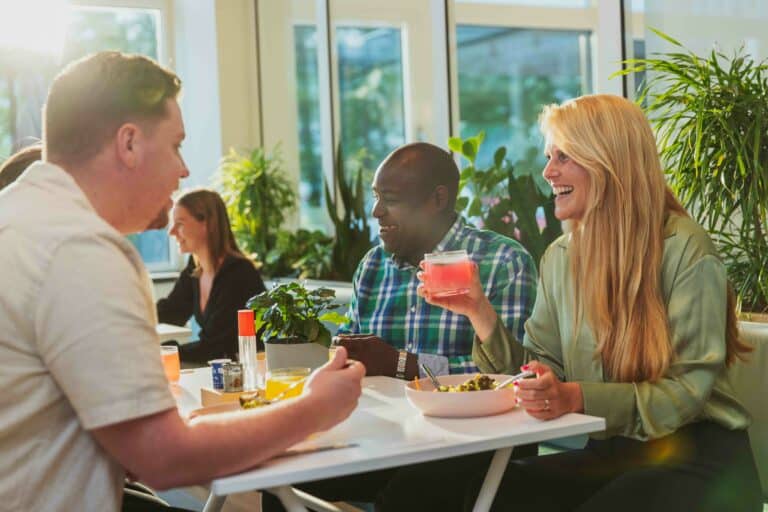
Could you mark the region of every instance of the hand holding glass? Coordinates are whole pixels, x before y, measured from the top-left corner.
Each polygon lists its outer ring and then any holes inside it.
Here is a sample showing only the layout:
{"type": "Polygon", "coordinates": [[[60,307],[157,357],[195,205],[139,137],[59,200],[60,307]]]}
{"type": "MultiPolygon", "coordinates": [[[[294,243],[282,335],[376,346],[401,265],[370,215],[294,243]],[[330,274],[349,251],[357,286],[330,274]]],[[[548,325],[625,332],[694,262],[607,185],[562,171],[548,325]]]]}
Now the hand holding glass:
{"type": "Polygon", "coordinates": [[[472,264],[465,249],[440,253],[425,253],[423,269],[424,284],[428,292],[434,297],[447,297],[468,294],[472,280],[472,264]]]}

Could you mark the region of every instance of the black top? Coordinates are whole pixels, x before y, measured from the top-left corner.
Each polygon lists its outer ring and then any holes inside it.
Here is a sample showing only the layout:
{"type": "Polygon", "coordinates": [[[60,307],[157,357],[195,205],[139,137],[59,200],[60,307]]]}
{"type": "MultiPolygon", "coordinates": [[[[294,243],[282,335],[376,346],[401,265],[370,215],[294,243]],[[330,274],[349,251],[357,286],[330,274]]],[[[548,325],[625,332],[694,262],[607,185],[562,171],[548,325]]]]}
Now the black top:
{"type": "Polygon", "coordinates": [[[264,291],[265,287],[258,271],[249,260],[230,256],[226,258],[214,278],[205,311],[200,311],[200,286],[199,279],[192,276],[194,262],[191,256],[187,266],[181,273],[170,294],[157,302],[157,314],[160,322],[183,326],[193,314],[200,328],[199,342],[181,346],[180,353],[182,361],[204,363],[211,359],[226,357],[236,360],[238,350],[237,311],[245,307],[247,300],[253,296],[264,291]]]}

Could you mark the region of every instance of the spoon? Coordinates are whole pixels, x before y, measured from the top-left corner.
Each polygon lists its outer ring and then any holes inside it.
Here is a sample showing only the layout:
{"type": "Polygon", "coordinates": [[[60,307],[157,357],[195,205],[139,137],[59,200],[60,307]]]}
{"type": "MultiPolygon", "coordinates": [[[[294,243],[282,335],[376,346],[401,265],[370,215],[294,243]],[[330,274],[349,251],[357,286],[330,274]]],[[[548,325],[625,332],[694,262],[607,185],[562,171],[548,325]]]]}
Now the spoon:
{"type": "Polygon", "coordinates": [[[535,375],[535,373],[529,370],[526,370],[507,379],[503,381],[498,385],[496,386],[495,390],[499,390],[507,386],[512,383],[525,378],[530,377],[535,375]]]}
{"type": "Polygon", "coordinates": [[[432,383],[435,388],[436,389],[438,389],[442,386],[436,377],[429,368],[428,366],[427,366],[423,363],[421,363],[420,367],[428,377],[432,383]]]}

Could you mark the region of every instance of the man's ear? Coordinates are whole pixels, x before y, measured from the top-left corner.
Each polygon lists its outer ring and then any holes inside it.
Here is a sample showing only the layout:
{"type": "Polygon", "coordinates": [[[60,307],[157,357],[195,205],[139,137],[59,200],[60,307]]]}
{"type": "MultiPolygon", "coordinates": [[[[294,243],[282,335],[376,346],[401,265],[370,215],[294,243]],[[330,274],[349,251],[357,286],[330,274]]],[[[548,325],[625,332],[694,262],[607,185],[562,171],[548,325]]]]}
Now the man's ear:
{"type": "Polygon", "coordinates": [[[130,123],[124,123],[118,130],[115,139],[116,147],[116,151],[118,158],[123,165],[129,168],[135,168],[139,160],[138,156],[140,131],[137,125],[130,123]]]}
{"type": "Polygon", "coordinates": [[[443,211],[448,206],[449,202],[449,192],[446,186],[442,185],[438,185],[434,192],[434,196],[435,206],[438,211],[443,211]]]}

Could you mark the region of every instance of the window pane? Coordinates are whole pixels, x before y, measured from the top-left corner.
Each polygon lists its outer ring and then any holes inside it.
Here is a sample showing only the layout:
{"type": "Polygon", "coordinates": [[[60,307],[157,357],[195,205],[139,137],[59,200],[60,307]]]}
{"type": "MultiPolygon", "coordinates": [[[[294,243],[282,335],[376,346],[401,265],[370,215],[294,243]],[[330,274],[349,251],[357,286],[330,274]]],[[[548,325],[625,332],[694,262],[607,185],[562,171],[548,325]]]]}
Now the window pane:
{"type": "Polygon", "coordinates": [[[539,176],[544,164],[541,141],[537,121],[543,105],[561,101],[591,92],[589,32],[464,25],[458,25],[457,30],[460,124],[461,137],[473,136],[484,129],[486,136],[477,160],[479,166],[490,165],[494,151],[501,145],[507,146],[509,158],[519,171],[539,176]]]}
{"type": "MultiPolygon", "coordinates": [[[[367,195],[366,204],[369,210],[372,204],[369,190],[374,168],[388,153],[405,142],[405,124],[401,37],[400,29],[338,26],[335,33],[338,56],[339,111],[341,132],[340,140],[347,163],[356,158],[364,150],[367,173],[363,178],[367,195]]],[[[327,227],[323,187],[318,80],[317,33],[315,25],[296,25],[294,29],[296,63],[300,172],[301,223],[303,227],[322,229],[327,227]]],[[[346,169],[351,172],[358,167],[347,165],[346,169]]]]}
{"type": "Polygon", "coordinates": [[[369,172],[364,178],[364,188],[368,193],[366,203],[369,212],[372,205],[369,185],[372,181],[373,169],[389,152],[405,142],[405,121],[401,34],[399,29],[384,28],[338,27],[335,32],[338,51],[338,72],[341,120],[341,142],[345,157],[354,158],[362,148],[366,152],[369,172]]]}
{"type": "Polygon", "coordinates": [[[538,7],[552,7],[575,8],[580,8],[589,7],[593,0],[514,0],[514,2],[510,2],[510,0],[455,0],[459,3],[498,4],[508,5],[511,3],[515,5],[538,7]]]}
{"type": "MultiPolygon", "coordinates": [[[[125,9],[96,9],[85,8],[75,10],[67,32],[63,54],[63,62],[68,62],[97,51],[108,49],[142,54],[157,59],[158,55],[159,11],[153,10],[125,9]]],[[[167,269],[170,265],[171,255],[168,235],[165,230],[155,230],[133,235],[128,237],[140,253],[145,263],[152,269],[167,269]]]]}
{"type": "Polygon", "coordinates": [[[66,35],[62,62],[68,62],[94,52],[105,50],[116,50],[141,54],[158,59],[159,11],[121,8],[81,8],[74,10],[66,35]]]}
{"type": "Polygon", "coordinates": [[[296,64],[300,178],[299,189],[301,226],[305,228],[326,230],[326,214],[323,188],[324,184],[321,153],[322,146],[321,137],[318,82],[317,37],[316,27],[312,25],[301,25],[294,28],[296,64]]]}

